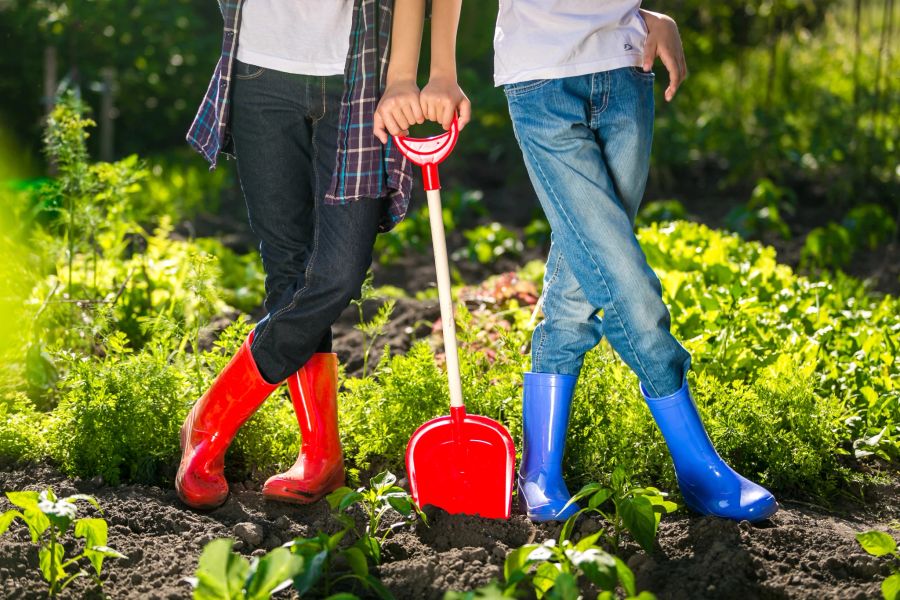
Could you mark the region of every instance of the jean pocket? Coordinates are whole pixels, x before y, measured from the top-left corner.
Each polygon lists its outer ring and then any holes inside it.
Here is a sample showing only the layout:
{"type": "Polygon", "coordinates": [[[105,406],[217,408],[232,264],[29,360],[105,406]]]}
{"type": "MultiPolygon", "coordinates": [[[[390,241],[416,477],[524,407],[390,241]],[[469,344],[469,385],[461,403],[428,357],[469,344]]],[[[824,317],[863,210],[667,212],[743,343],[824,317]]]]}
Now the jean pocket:
{"type": "Polygon", "coordinates": [[[645,72],[642,67],[631,66],[627,68],[630,73],[635,77],[642,80],[646,81],[650,83],[654,82],[655,78],[655,74],[652,70],[648,72],[645,72]]]}
{"type": "Polygon", "coordinates": [[[237,79],[244,80],[255,79],[261,76],[266,71],[263,67],[247,64],[235,59],[234,76],[237,79]]]}
{"type": "Polygon", "coordinates": [[[503,87],[505,94],[509,97],[518,97],[535,91],[543,87],[552,81],[552,79],[536,79],[516,83],[506,84],[503,87]]]}

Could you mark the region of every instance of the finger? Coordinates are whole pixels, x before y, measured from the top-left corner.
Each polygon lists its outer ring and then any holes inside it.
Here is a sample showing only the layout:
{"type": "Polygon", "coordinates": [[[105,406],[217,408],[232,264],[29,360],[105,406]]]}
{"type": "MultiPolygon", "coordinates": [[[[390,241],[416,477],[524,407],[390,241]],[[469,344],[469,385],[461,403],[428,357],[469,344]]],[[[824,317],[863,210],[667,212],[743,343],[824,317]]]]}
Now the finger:
{"type": "Polygon", "coordinates": [[[425,117],[420,100],[420,98],[415,98],[410,104],[411,109],[413,113],[415,123],[421,124],[425,121],[425,117]]]}
{"type": "MultiPolygon", "coordinates": [[[[402,108],[398,106],[394,108],[391,114],[395,123],[400,130],[406,130],[409,126],[409,122],[406,117],[402,108]]],[[[396,133],[393,135],[397,135],[396,133]]]]}
{"type": "Polygon", "coordinates": [[[652,70],[653,63],[657,54],[657,46],[655,39],[651,39],[648,35],[644,48],[642,64],[642,68],[646,73],[652,70]]]}
{"type": "Polygon", "coordinates": [[[386,145],[388,141],[388,135],[385,129],[384,125],[384,121],[380,113],[381,112],[376,111],[374,118],[374,135],[378,138],[381,143],[386,145]]]}
{"type": "Polygon", "coordinates": [[[399,126],[391,113],[385,113],[383,116],[384,123],[391,136],[401,135],[403,128],[399,127],[399,126]]]}
{"type": "Polygon", "coordinates": [[[458,108],[459,112],[458,127],[460,131],[470,122],[471,118],[471,103],[467,97],[464,97],[458,108]]]}
{"type": "Polygon", "coordinates": [[[681,74],[679,66],[672,55],[667,52],[663,52],[660,57],[668,72],[669,76],[669,84],[664,95],[666,101],[671,101],[675,94],[681,82],[681,74]]]}
{"type": "Polygon", "coordinates": [[[437,121],[437,112],[435,103],[430,99],[426,101],[425,110],[425,116],[427,120],[432,121],[437,121]]]}
{"type": "Polygon", "coordinates": [[[440,121],[444,130],[449,130],[455,113],[455,108],[450,100],[444,100],[441,105],[440,121]]]}
{"type": "Polygon", "coordinates": [[[412,107],[416,103],[412,100],[408,101],[410,102],[404,103],[401,107],[402,113],[406,121],[406,126],[407,128],[412,124],[417,122],[415,112],[412,107]]]}

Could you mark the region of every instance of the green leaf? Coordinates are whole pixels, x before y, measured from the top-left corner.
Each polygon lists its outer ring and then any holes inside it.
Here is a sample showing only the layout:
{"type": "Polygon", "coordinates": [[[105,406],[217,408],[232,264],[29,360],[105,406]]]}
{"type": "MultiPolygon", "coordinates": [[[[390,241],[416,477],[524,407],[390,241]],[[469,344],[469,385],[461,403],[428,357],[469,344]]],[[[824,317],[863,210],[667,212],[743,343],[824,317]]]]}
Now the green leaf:
{"type": "Polygon", "coordinates": [[[554,585],[561,572],[558,564],[548,562],[544,562],[538,566],[533,578],[533,583],[536,591],[539,598],[543,597],[554,585]]]}
{"type": "Polygon", "coordinates": [[[29,528],[29,532],[33,543],[37,543],[40,537],[50,526],[50,521],[44,513],[38,508],[37,504],[28,507],[24,511],[24,519],[29,528]]]}
{"type": "Polygon", "coordinates": [[[364,582],[369,589],[375,592],[376,595],[382,600],[394,600],[393,594],[385,587],[383,583],[376,578],[371,574],[367,574],[364,579],[364,582]]]}
{"type": "Polygon", "coordinates": [[[12,509],[0,515],[0,535],[2,535],[6,532],[9,527],[11,523],[17,516],[25,520],[24,516],[19,510],[12,509]]]}
{"type": "Polygon", "coordinates": [[[883,580],[881,587],[883,596],[885,600],[900,600],[900,573],[895,573],[883,580]]]}
{"type": "Polygon", "coordinates": [[[246,600],[266,600],[274,593],[291,585],[294,577],[303,570],[305,560],[301,556],[295,555],[285,548],[276,548],[262,557],[251,567],[246,586],[246,600]]]}
{"type": "Polygon", "coordinates": [[[407,497],[390,497],[388,500],[389,504],[399,513],[404,516],[409,516],[412,511],[412,501],[407,497]]]}
{"type": "Polygon", "coordinates": [[[570,502],[575,502],[596,492],[602,488],[601,484],[597,483],[588,483],[582,487],[579,491],[574,494],[570,500],[570,502]]]}
{"type": "Polygon", "coordinates": [[[508,581],[511,579],[513,573],[522,570],[528,562],[528,556],[540,545],[536,544],[529,544],[521,547],[508,553],[505,560],[504,567],[504,579],[508,581]]]}
{"type": "Polygon", "coordinates": [[[380,563],[381,548],[377,539],[368,535],[364,535],[353,544],[357,547],[376,564],[380,563]]]}
{"type": "Polygon", "coordinates": [[[613,556],[615,562],[616,572],[620,585],[622,586],[628,596],[632,596],[636,593],[635,576],[631,570],[620,558],[613,556]]]}
{"type": "Polygon", "coordinates": [[[99,511],[102,513],[102,510],[97,500],[92,496],[84,494],[75,494],[63,499],[65,501],[73,503],[78,500],[82,500],[87,501],[95,507],[99,511]]]}
{"type": "Polygon", "coordinates": [[[94,568],[97,575],[100,576],[104,555],[102,552],[91,552],[96,547],[106,547],[108,531],[108,527],[105,519],[93,518],[82,518],[75,522],[75,538],[80,537],[85,539],[85,553],[94,568]]]}
{"type": "Polygon", "coordinates": [[[590,498],[588,502],[588,508],[594,509],[598,507],[608,500],[612,494],[612,490],[606,488],[601,489],[590,498]]]}
{"type": "Polygon", "coordinates": [[[652,552],[657,528],[657,516],[649,499],[645,496],[638,496],[634,498],[625,498],[620,501],[619,508],[624,525],[645,551],[652,552]]]}
{"type": "Polygon", "coordinates": [[[305,563],[304,568],[294,579],[294,587],[301,596],[309,591],[316,585],[322,574],[322,567],[328,556],[328,550],[323,550],[315,555],[305,563]]]}
{"type": "Polygon", "coordinates": [[[577,600],[580,596],[580,592],[578,588],[576,579],[571,573],[561,573],[557,576],[552,588],[546,597],[556,600],[577,600]]]}
{"type": "Polygon", "coordinates": [[[888,534],[880,531],[873,530],[856,534],[856,538],[865,551],[874,556],[883,556],[895,552],[897,548],[895,540],[888,534]]]}
{"type": "Polygon", "coordinates": [[[360,577],[364,577],[369,574],[368,566],[368,562],[365,555],[362,550],[356,547],[350,547],[343,552],[354,574],[360,577]]]}
{"type": "Polygon", "coordinates": [[[58,543],[52,546],[53,550],[51,553],[51,546],[42,547],[39,551],[39,559],[41,571],[46,581],[50,582],[61,580],[66,573],[62,565],[62,561],[64,554],[64,549],[62,545],[58,543]],[[55,579],[52,578],[55,572],[55,579]]]}
{"type": "Polygon", "coordinates": [[[325,600],[360,600],[359,597],[354,594],[346,592],[342,592],[334,594],[327,597],[325,600]]]}
{"type": "Polygon", "coordinates": [[[579,565],[580,570],[597,587],[602,590],[614,591],[617,584],[617,573],[614,564],[610,565],[605,562],[597,561],[592,562],[584,562],[579,565]]]}
{"type": "Polygon", "coordinates": [[[388,471],[385,471],[378,474],[370,480],[370,485],[372,489],[375,489],[383,487],[388,487],[392,486],[396,483],[397,479],[395,475],[388,471]]]}
{"type": "Polygon", "coordinates": [[[249,562],[243,557],[231,551],[233,540],[229,538],[220,538],[207,543],[200,556],[196,576],[196,584],[193,596],[195,600],[242,600],[244,584],[249,567],[249,562]]]}
{"type": "Polygon", "coordinates": [[[575,545],[575,550],[582,552],[594,546],[596,542],[602,534],[602,531],[585,537],[578,541],[575,545]]]}
{"type": "Polygon", "coordinates": [[[23,509],[36,508],[38,503],[39,494],[35,491],[18,491],[20,492],[11,491],[5,493],[10,502],[16,506],[23,509]]]}
{"type": "Polygon", "coordinates": [[[582,509],[577,512],[568,518],[561,528],[559,535],[559,540],[563,541],[571,538],[572,532],[574,530],[574,526],[577,519],[586,509],[582,509]]]}
{"type": "Polygon", "coordinates": [[[332,509],[336,509],[341,503],[344,497],[351,493],[355,493],[353,489],[346,487],[341,487],[335,490],[326,496],[326,499],[329,505],[332,509]]]}

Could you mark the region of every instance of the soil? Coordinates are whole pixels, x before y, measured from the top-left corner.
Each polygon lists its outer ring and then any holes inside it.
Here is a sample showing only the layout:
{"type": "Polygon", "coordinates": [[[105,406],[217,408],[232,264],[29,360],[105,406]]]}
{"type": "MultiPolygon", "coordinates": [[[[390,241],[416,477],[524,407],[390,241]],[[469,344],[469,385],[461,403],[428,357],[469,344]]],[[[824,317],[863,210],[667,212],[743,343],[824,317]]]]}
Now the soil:
{"type": "MultiPolygon", "coordinates": [[[[900,516],[897,504],[898,485],[888,485],[873,491],[866,504],[827,508],[785,500],[775,517],[757,526],[679,512],[663,519],[656,549],[648,555],[627,539],[620,553],[635,573],[639,589],[651,590],[661,599],[773,598],[860,599],[878,598],[880,582],[888,573],[885,562],[865,554],[855,541],[854,532],[875,528],[884,530],[900,516]]],[[[51,485],[59,496],[83,492],[97,497],[109,525],[109,545],[127,555],[128,559],[106,559],[103,592],[110,598],[189,599],[191,586],[184,580],[193,574],[203,544],[217,537],[240,538],[235,531],[256,529],[260,537],[237,543],[238,551],[246,556],[263,553],[297,536],[311,536],[318,530],[333,532],[340,528],[324,500],[304,507],[264,501],[255,482],[233,483],[231,496],[220,509],[203,513],[184,508],[172,489],[140,485],[104,486],[101,480],[69,480],[50,466],[34,465],[0,472],[0,488],[41,490],[51,485]]],[[[509,549],[558,536],[558,525],[533,524],[519,514],[507,521],[455,515],[427,506],[428,526],[420,523],[398,530],[384,546],[384,560],[376,574],[399,599],[441,598],[446,590],[468,590],[502,577],[503,560],[509,549]]],[[[0,540],[0,586],[6,598],[43,598],[47,589],[38,575],[37,554],[24,525],[17,521],[0,540]]],[[[60,598],[102,597],[93,582],[79,578],[60,598]]],[[[576,527],[577,536],[596,532],[602,523],[586,517],[576,527]]],[[[79,516],[94,516],[95,510],[82,502],[79,516]]],[[[11,508],[3,498],[0,509],[11,508]]]]}

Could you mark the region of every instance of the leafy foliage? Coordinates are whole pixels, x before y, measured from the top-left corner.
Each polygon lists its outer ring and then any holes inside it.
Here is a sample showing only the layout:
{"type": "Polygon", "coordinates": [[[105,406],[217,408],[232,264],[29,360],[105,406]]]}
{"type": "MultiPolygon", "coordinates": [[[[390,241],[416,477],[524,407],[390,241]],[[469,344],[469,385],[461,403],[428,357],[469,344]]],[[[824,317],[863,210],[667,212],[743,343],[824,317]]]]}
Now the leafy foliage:
{"type": "Polygon", "coordinates": [[[233,539],[215,539],[204,547],[195,577],[190,578],[196,600],[251,600],[265,598],[291,585],[302,597],[326,597],[344,600],[359,598],[353,592],[361,590],[365,597],[375,597],[388,600],[394,597],[370,570],[370,564],[380,563],[381,544],[400,525],[422,515],[404,490],[395,485],[396,477],[389,472],[382,472],[372,479],[370,488],[340,488],[328,496],[328,501],[343,527],[333,535],[319,531],[314,537],[297,538],[270,552],[249,561],[231,551],[233,539]],[[384,529],[381,523],[382,517],[391,509],[395,510],[405,519],[384,529]],[[360,507],[367,517],[367,525],[361,531],[351,511],[360,507]]]}
{"type": "Polygon", "coordinates": [[[871,555],[878,557],[889,557],[889,562],[892,573],[882,583],[881,587],[884,600],[897,600],[900,596],[900,553],[897,548],[897,543],[889,534],[875,530],[857,533],[856,538],[864,550],[871,555]]]}
{"type": "Polygon", "coordinates": [[[6,496],[10,502],[22,510],[12,509],[0,515],[0,536],[5,532],[17,517],[27,525],[33,543],[38,546],[39,562],[42,575],[49,585],[49,596],[54,596],[61,592],[76,578],[90,576],[98,586],[103,586],[100,577],[104,558],[128,558],[107,545],[107,522],[101,518],[77,518],[76,502],[80,500],[87,501],[102,513],[96,499],[90,496],[79,494],[59,499],[48,489],[39,493],[35,491],[6,492],[6,496]],[[74,537],[84,539],[84,549],[80,554],[66,558],[62,539],[74,523],[74,537]],[[94,574],[80,568],[74,572],[68,571],[85,558],[93,568],[94,574]]]}

